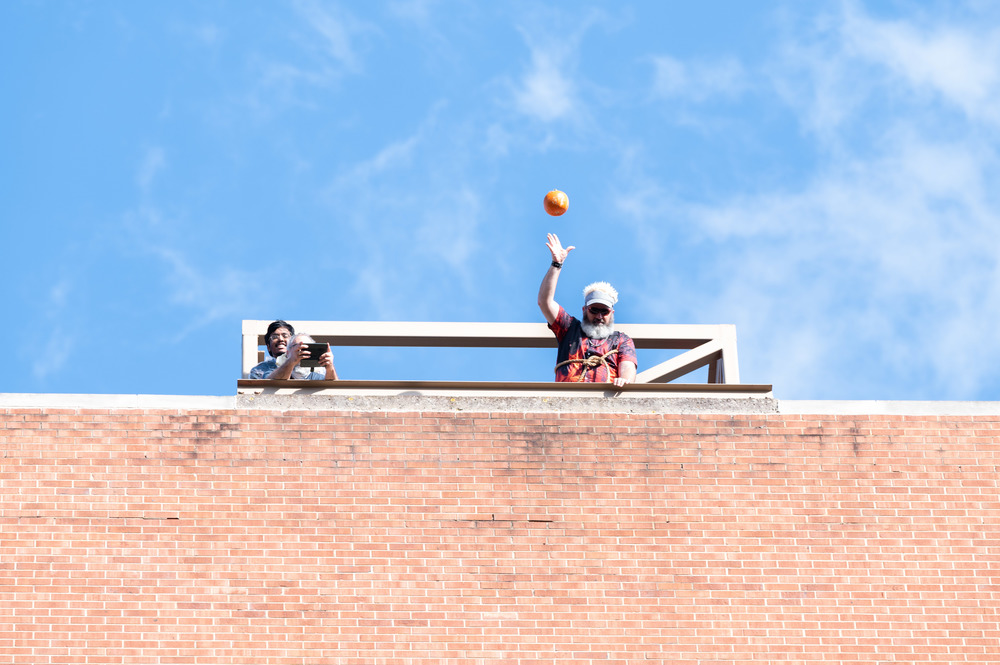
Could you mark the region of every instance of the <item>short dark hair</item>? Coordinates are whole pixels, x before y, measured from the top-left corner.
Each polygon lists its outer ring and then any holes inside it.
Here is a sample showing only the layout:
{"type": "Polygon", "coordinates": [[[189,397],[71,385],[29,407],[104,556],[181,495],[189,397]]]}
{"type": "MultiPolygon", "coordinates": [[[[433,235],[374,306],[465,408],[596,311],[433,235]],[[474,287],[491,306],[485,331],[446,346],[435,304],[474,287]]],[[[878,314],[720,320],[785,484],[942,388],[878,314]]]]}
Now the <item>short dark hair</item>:
{"type": "Polygon", "coordinates": [[[279,328],[286,328],[292,336],[295,334],[294,326],[282,320],[274,320],[268,327],[265,336],[265,341],[269,340],[272,334],[279,328]]]}

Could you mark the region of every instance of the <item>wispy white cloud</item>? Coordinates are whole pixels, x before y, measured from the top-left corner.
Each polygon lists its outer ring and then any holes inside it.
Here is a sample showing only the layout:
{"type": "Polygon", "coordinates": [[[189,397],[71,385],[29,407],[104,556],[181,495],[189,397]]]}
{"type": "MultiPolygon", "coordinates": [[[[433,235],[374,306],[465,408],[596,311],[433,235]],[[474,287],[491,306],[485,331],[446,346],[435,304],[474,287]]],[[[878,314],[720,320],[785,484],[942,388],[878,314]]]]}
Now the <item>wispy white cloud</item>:
{"type": "Polygon", "coordinates": [[[390,12],[397,16],[420,26],[425,29],[432,28],[433,10],[440,5],[440,0],[396,0],[387,4],[390,12]]]}
{"type": "Polygon", "coordinates": [[[136,182],[139,188],[142,193],[148,195],[152,186],[154,179],[161,170],[167,166],[165,150],[161,147],[157,146],[153,146],[146,149],[144,153],[136,174],[136,182]]]}
{"type": "Polygon", "coordinates": [[[76,345],[74,336],[58,325],[49,331],[47,336],[43,340],[38,340],[41,344],[34,354],[34,358],[32,362],[32,374],[38,381],[43,381],[51,376],[60,372],[64,369],[72,354],[76,345]]]}
{"type": "Polygon", "coordinates": [[[197,39],[207,46],[215,46],[221,43],[225,37],[225,31],[218,26],[212,23],[203,23],[193,27],[193,33],[197,39]]]}
{"type": "Polygon", "coordinates": [[[789,390],[847,389],[824,381],[823,366],[847,360],[844,355],[877,355],[880,364],[905,379],[924,367],[933,367],[936,384],[954,395],[968,396],[993,373],[988,368],[1000,359],[1000,348],[985,348],[983,314],[1000,306],[994,278],[1000,274],[1000,260],[993,249],[1000,245],[1000,215],[981,196],[976,178],[946,186],[921,186],[932,165],[954,165],[959,172],[996,168],[952,146],[901,143],[892,154],[845,171],[820,174],[803,192],[748,196],[721,206],[692,206],[686,220],[722,251],[716,262],[733,280],[721,284],[718,298],[710,307],[718,314],[737,311],[773,362],[769,372],[789,390]],[[789,356],[785,347],[799,347],[802,340],[810,340],[811,366],[789,356]],[[976,349],[980,359],[960,365],[967,349],[976,349]]]}
{"type": "Polygon", "coordinates": [[[871,111],[873,103],[892,97],[894,104],[906,104],[909,112],[918,116],[935,115],[939,124],[944,118],[944,111],[960,111],[969,121],[995,126],[1000,120],[1000,30],[994,20],[978,20],[974,13],[964,19],[943,18],[932,13],[919,14],[914,18],[889,20],[873,17],[857,2],[845,1],[833,12],[811,22],[805,35],[782,42],[778,50],[778,59],[769,65],[775,87],[790,106],[800,109],[805,127],[827,140],[833,140],[842,129],[841,124],[853,122],[860,111],[871,111]]]}
{"type": "Polygon", "coordinates": [[[565,63],[561,54],[555,51],[547,51],[537,47],[532,49],[531,66],[522,79],[519,89],[515,91],[515,100],[518,110],[527,115],[548,122],[562,118],[569,114],[576,105],[574,98],[574,86],[563,70],[565,63]]]}
{"type": "Polygon", "coordinates": [[[653,94],[658,97],[679,98],[700,102],[717,96],[732,97],[739,94],[748,88],[747,75],[742,64],[734,58],[724,58],[714,61],[704,61],[686,62],[670,56],[662,55],[651,58],[654,67],[653,94]]]}
{"type": "Polygon", "coordinates": [[[48,296],[49,307],[54,309],[59,310],[67,305],[69,296],[72,288],[70,281],[64,278],[60,280],[50,288],[48,296]]]}
{"type": "MultiPolygon", "coordinates": [[[[327,67],[318,67],[258,57],[253,57],[252,67],[255,72],[256,77],[250,89],[236,97],[240,114],[246,109],[251,110],[254,118],[267,120],[280,111],[290,108],[314,109],[318,104],[311,93],[313,89],[326,89],[340,79],[341,74],[327,67]]],[[[210,109],[216,123],[227,126],[233,123],[236,119],[231,108],[226,106],[210,109]]]]}
{"type": "Polygon", "coordinates": [[[561,13],[536,10],[520,29],[530,53],[530,64],[525,68],[521,77],[512,87],[513,105],[520,113],[543,122],[580,118],[586,116],[587,110],[578,89],[578,75],[579,53],[582,41],[587,31],[604,17],[603,13],[594,10],[578,13],[561,13]]]}
{"type": "Polygon", "coordinates": [[[486,129],[485,138],[484,150],[486,154],[494,157],[507,155],[510,150],[513,137],[510,132],[499,123],[493,123],[486,129]]]}
{"type": "Polygon", "coordinates": [[[215,265],[208,269],[198,266],[178,249],[159,246],[150,248],[154,256],[167,268],[163,276],[168,288],[166,299],[185,310],[187,315],[182,318],[185,323],[177,327],[170,341],[176,343],[214,322],[228,318],[241,319],[247,311],[251,311],[271,297],[264,271],[249,271],[223,265],[215,265]]]}
{"type": "Polygon", "coordinates": [[[174,32],[187,40],[189,40],[202,47],[213,48],[220,46],[225,41],[226,35],[226,31],[216,23],[208,21],[200,22],[180,22],[173,24],[172,28],[174,32]]]}
{"type": "Polygon", "coordinates": [[[443,199],[422,215],[422,219],[415,236],[421,252],[447,265],[454,271],[461,273],[468,273],[473,265],[473,258],[479,247],[479,225],[481,206],[478,195],[468,186],[462,186],[453,191],[446,190],[440,193],[443,199]]]}
{"type": "MultiPolygon", "coordinates": [[[[360,19],[340,4],[315,0],[295,0],[292,5],[294,11],[295,27],[285,35],[285,49],[275,49],[274,53],[258,51],[249,55],[249,64],[255,75],[251,90],[237,96],[241,105],[249,107],[260,117],[266,118],[284,107],[317,108],[319,104],[312,93],[336,87],[345,77],[363,75],[365,68],[364,56],[369,40],[381,33],[377,25],[360,19]]],[[[218,122],[230,123],[231,119],[226,113],[218,122]]]]}
{"type": "Polygon", "coordinates": [[[32,374],[38,381],[43,381],[51,375],[61,372],[69,360],[76,345],[76,336],[68,333],[64,320],[73,290],[72,282],[67,278],[62,278],[50,287],[41,312],[46,323],[43,330],[39,332],[41,338],[33,341],[39,346],[32,352],[32,374]]]}
{"type": "Polygon", "coordinates": [[[996,124],[1000,119],[1000,32],[994,25],[972,22],[956,25],[930,20],[920,25],[901,20],[893,21],[877,20],[867,14],[854,2],[845,5],[841,30],[845,53],[882,65],[914,91],[930,91],[960,108],[972,118],[996,124]]]}
{"type": "MultiPolygon", "coordinates": [[[[778,396],[899,398],[884,392],[889,385],[906,386],[907,397],[975,398],[993,379],[1000,354],[990,329],[991,313],[1000,309],[1000,199],[988,184],[1000,177],[994,109],[998,88],[990,31],[971,25],[928,25],[876,19],[851,2],[806,43],[793,38],[781,45],[770,67],[774,81],[817,143],[821,160],[802,186],[741,193],[713,202],[684,201],[651,176],[632,178],[618,200],[618,209],[659,249],[682,243],[707,257],[704,269],[684,276],[671,274],[655,250],[646,257],[661,289],[643,305],[664,317],[682,315],[691,320],[737,323],[742,341],[752,340],[752,353],[741,343],[745,378],[775,384],[778,396]],[[948,119],[949,108],[962,110],[964,122],[948,119]],[[977,51],[991,62],[973,64],[977,51]],[[673,294],[665,305],[661,293],[673,294]]],[[[683,95],[689,65],[671,62],[665,88],[683,95]]]]}
{"type": "Polygon", "coordinates": [[[412,134],[379,147],[374,153],[334,175],[324,193],[340,228],[349,228],[352,251],[341,262],[350,291],[384,316],[398,318],[401,312],[413,310],[414,302],[431,303],[465,287],[476,272],[476,261],[481,245],[482,206],[478,189],[470,184],[465,166],[469,158],[468,139],[462,128],[438,121],[447,106],[435,103],[412,134]],[[448,289],[427,289],[427,283],[447,279],[448,289]],[[420,279],[416,279],[406,265],[422,266],[420,279]]]}
{"type": "MultiPolygon", "coordinates": [[[[156,310],[171,309],[178,324],[172,327],[165,341],[170,344],[178,343],[197,331],[227,317],[236,319],[245,318],[246,314],[276,300],[283,283],[274,279],[275,263],[271,262],[247,269],[219,260],[216,255],[204,253],[178,230],[189,227],[190,223],[172,216],[153,203],[145,203],[127,211],[122,216],[119,232],[101,244],[101,251],[110,253],[103,262],[111,265],[120,264],[117,270],[125,270],[137,261],[143,262],[148,286],[157,302],[156,310]]],[[[134,303],[132,309],[137,312],[151,305],[147,303],[134,303]]]]}
{"type": "Polygon", "coordinates": [[[389,171],[407,166],[412,163],[414,153],[421,140],[420,132],[405,139],[393,142],[383,147],[373,156],[354,165],[348,170],[338,175],[334,184],[335,189],[356,184],[368,184],[372,178],[389,171]]]}
{"type": "Polygon", "coordinates": [[[357,73],[362,70],[363,64],[358,49],[357,39],[367,34],[378,31],[372,24],[361,20],[338,4],[317,2],[316,0],[296,0],[294,6],[298,12],[323,39],[323,50],[339,67],[349,73],[357,73]]]}

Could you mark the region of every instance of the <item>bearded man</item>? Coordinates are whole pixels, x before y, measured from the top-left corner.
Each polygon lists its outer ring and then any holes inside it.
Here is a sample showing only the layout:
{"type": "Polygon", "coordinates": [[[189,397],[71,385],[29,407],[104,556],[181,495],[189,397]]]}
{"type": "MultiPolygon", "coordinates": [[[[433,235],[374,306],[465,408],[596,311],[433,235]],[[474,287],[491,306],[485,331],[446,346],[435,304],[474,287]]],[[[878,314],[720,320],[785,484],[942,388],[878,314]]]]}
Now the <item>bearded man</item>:
{"type": "Polygon", "coordinates": [[[538,304],[548,324],[560,343],[554,377],[557,382],[575,381],[582,382],[609,382],[619,387],[636,380],[637,360],[634,342],[628,335],[614,330],[614,306],[619,298],[616,290],[607,282],[596,282],[584,288],[584,303],[581,320],[571,316],[554,299],[560,270],[573,246],[563,248],[557,236],[550,233],[546,245],[552,254],[552,262],[541,283],[538,295],[538,304]]]}

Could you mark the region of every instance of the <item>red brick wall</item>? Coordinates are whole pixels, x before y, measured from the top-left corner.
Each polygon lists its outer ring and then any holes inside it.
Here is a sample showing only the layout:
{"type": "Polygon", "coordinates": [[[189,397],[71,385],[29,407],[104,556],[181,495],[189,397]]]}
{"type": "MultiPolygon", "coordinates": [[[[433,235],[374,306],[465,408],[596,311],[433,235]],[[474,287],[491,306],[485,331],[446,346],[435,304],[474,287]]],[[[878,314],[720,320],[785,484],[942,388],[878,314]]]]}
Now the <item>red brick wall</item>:
{"type": "Polygon", "coordinates": [[[36,409],[0,408],[0,663],[368,664],[469,663],[1000,663],[1000,501],[997,490],[997,417],[567,415],[518,413],[352,413],[328,411],[216,411],[36,409]]]}

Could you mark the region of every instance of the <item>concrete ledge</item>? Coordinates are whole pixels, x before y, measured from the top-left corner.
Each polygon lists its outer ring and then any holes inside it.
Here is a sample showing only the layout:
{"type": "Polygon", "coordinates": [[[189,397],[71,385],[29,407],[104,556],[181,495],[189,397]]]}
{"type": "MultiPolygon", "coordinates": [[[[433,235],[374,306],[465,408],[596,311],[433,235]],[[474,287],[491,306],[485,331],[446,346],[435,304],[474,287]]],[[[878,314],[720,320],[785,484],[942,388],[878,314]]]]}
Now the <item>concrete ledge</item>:
{"type": "Polygon", "coordinates": [[[273,395],[242,395],[238,396],[239,408],[286,410],[316,410],[406,412],[440,412],[459,411],[505,413],[646,413],[653,414],[708,413],[754,414],[777,413],[776,401],[768,398],[754,398],[698,397],[694,396],[610,398],[595,396],[530,396],[508,397],[484,396],[459,396],[453,397],[417,395],[380,396],[315,395],[273,395]]]}
{"type": "Polygon", "coordinates": [[[777,400],[771,397],[740,397],[683,395],[647,397],[635,396],[625,399],[595,395],[565,396],[479,396],[377,395],[285,394],[216,396],[0,393],[0,408],[79,409],[276,410],[311,410],[417,412],[425,411],[528,412],[653,413],[674,414],[697,413],[805,415],[898,415],[921,416],[1000,416],[1000,401],[899,401],[777,400]]]}
{"type": "Polygon", "coordinates": [[[457,411],[494,412],[641,413],[777,413],[777,403],[771,398],[674,396],[670,397],[633,397],[626,399],[596,395],[566,396],[449,396],[408,394],[400,395],[352,395],[324,394],[245,394],[229,396],[112,395],[98,394],[0,394],[0,408],[99,409],[117,410],[132,409],[226,410],[249,410],[302,411],[325,410],[367,412],[442,412],[457,411]]]}

